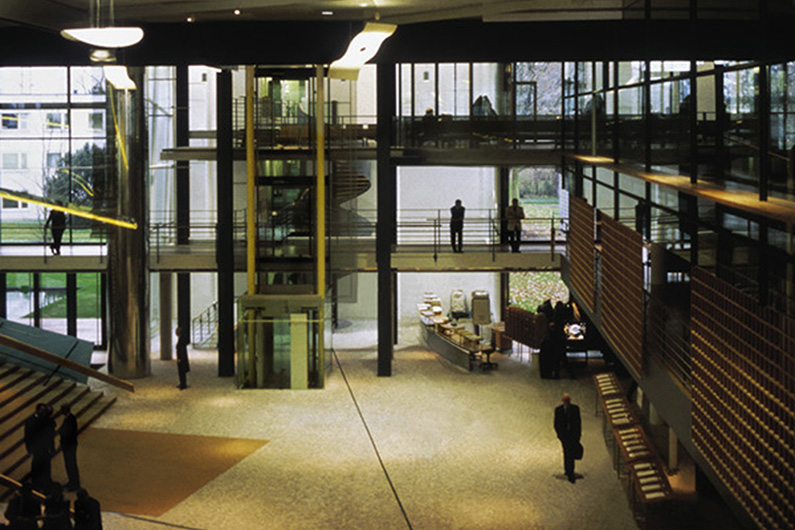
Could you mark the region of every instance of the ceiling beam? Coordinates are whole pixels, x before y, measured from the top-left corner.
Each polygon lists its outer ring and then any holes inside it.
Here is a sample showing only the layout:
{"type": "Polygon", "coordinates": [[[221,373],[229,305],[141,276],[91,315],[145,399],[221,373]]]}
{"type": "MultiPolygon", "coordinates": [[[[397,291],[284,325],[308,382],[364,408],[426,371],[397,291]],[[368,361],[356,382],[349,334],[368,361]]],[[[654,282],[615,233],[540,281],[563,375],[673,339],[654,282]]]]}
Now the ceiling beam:
{"type": "Polygon", "coordinates": [[[10,24],[57,31],[79,21],[86,22],[86,10],[77,9],[59,2],[50,0],[1,0],[0,5],[0,19],[10,24]]]}

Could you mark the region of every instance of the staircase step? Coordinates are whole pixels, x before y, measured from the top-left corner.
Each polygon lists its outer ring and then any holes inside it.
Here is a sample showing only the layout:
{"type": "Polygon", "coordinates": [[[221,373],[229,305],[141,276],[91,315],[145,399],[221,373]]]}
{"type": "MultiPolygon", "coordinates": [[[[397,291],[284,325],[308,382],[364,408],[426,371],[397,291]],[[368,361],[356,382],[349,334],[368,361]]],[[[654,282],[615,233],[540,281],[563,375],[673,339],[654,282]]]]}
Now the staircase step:
{"type": "MultiPolygon", "coordinates": [[[[56,379],[47,384],[38,384],[29,388],[23,393],[18,393],[6,402],[3,406],[0,416],[0,426],[14,416],[23,412],[27,412],[38,403],[43,401],[46,402],[45,396],[59,387],[63,389],[67,387],[62,380],[56,379]]],[[[29,412],[23,416],[26,417],[31,414],[29,412]]]]}
{"type": "Polygon", "coordinates": [[[25,369],[19,369],[9,373],[4,377],[0,381],[0,392],[17,384],[31,375],[32,371],[25,369]]]}
{"type": "Polygon", "coordinates": [[[41,386],[48,380],[47,375],[30,372],[24,379],[20,379],[13,385],[7,387],[0,392],[0,410],[6,410],[10,403],[22,396],[26,394],[35,392],[36,387],[41,386]]]}
{"type": "Polygon", "coordinates": [[[19,366],[10,364],[8,363],[0,362],[0,380],[8,374],[13,372],[19,370],[19,366]]]}

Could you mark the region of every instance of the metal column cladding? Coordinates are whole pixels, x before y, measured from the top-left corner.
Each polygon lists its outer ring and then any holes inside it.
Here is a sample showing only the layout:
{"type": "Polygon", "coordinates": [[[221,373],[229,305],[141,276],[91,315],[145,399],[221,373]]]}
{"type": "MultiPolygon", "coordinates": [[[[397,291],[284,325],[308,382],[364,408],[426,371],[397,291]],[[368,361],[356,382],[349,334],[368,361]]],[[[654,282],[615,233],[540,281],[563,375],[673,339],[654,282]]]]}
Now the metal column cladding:
{"type": "Polygon", "coordinates": [[[135,219],[139,226],[134,230],[111,226],[109,234],[108,270],[109,284],[110,336],[108,363],[110,373],[124,379],[144,377],[150,375],[149,340],[149,273],[147,260],[148,204],[148,184],[146,168],[146,154],[143,67],[130,68],[130,74],[139,89],[130,91],[116,91],[108,87],[113,141],[108,143],[110,150],[108,163],[115,162],[116,178],[111,180],[105,199],[109,207],[115,206],[116,215],[135,219]]]}
{"type": "Polygon", "coordinates": [[[218,269],[218,376],[233,376],[235,371],[234,357],[235,353],[234,334],[234,258],[233,229],[233,132],[232,109],[232,75],[230,70],[223,70],[217,74],[217,212],[216,258],[218,269]]]}
{"type": "Polygon", "coordinates": [[[393,300],[395,296],[394,276],[391,265],[391,246],[395,239],[396,211],[396,170],[390,157],[390,147],[392,143],[392,126],[395,114],[395,64],[378,64],[377,69],[377,155],[377,202],[378,208],[376,250],[378,273],[378,376],[391,376],[395,325],[393,300]]]}

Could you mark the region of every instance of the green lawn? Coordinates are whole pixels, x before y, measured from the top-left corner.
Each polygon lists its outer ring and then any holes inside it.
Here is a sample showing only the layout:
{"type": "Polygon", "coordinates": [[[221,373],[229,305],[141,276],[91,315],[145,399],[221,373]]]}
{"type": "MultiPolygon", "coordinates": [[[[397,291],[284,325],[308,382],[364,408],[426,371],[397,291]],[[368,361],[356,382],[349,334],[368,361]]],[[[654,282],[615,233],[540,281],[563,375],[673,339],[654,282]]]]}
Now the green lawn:
{"type": "MultiPolygon", "coordinates": [[[[4,243],[28,243],[43,242],[44,234],[43,222],[2,222],[0,225],[0,240],[4,243]]],[[[100,242],[105,239],[90,228],[84,227],[74,227],[72,230],[72,241],[81,243],[86,242],[100,242]]],[[[65,244],[69,242],[69,229],[64,233],[63,242],[65,244]]],[[[51,235],[48,230],[46,237],[48,242],[51,241],[51,235]]]]}
{"type": "MultiPolygon", "coordinates": [[[[99,276],[95,273],[78,273],[77,278],[77,318],[100,318],[100,299],[99,276]]],[[[42,318],[66,318],[66,299],[65,294],[59,297],[52,302],[42,307],[42,318]]],[[[29,292],[33,290],[32,280],[32,274],[26,273],[7,273],[7,288],[19,288],[24,292],[29,292]]],[[[41,287],[57,287],[64,288],[66,284],[66,275],[62,273],[45,273],[40,276],[41,287]]],[[[25,318],[31,318],[33,314],[27,314],[25,318]]]]}
{"type": "Polygon", "coordinates": [[[547,299],[552,299],[553,306],[557,301],[567,301],[569,297],[568,288],[562,280],[558,272],[523,272],[519,273],[510,273],[509,277],[510,295],[511,305],[521,307],[534,313],[537,307],[547,299]]]}

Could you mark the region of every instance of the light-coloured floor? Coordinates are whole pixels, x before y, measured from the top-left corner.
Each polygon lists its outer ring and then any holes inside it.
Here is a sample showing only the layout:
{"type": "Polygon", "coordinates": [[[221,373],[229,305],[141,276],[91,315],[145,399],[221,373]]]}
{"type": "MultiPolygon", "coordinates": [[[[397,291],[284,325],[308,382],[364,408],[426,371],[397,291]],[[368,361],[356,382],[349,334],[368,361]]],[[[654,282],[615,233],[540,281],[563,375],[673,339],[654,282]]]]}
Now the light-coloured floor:
{"type": "MultiPolygon", "coordinates": [[[[177,375],[174,362],[152,360],[152,377],[136,381],[135,394],[119,392],[117,403],[95,426],[101,428],[262,439],[270,441],[157,519],[142,520],[105,512],[105,529],[144,530],[174,526],[201,529],[522,529],[632,529],[637,528],[601,435],[601,419],[594,415],[595,396],[590,376],[582,372],[577,380],[541,380],[531,364],[495,354],[500,369],[488,373],[463,371],[416,344],[396,347],[392,378],[377,378],[374,327],[352,324],[333,338],[339,356],[323,390],[237,390],[232,379],[216,377],[215,352],[193,352],[187,390],[176,390],[177,375]],[[582,406],[585,455],[577,470],[584,477],[572,485],[563,476],[561,451],[552,427],[553,410],[565,390],[582,406]]],[[[103,492],[91,492],[101,500],[103,492]]]]}

